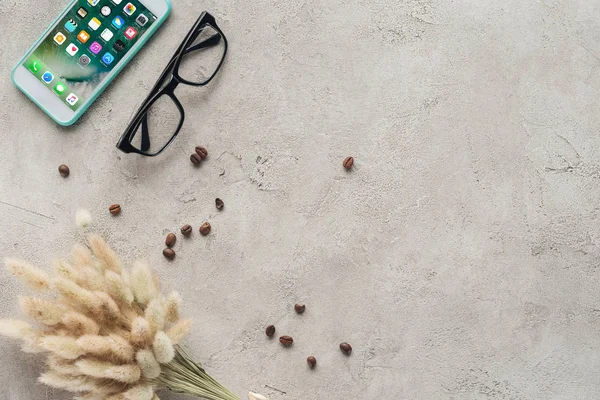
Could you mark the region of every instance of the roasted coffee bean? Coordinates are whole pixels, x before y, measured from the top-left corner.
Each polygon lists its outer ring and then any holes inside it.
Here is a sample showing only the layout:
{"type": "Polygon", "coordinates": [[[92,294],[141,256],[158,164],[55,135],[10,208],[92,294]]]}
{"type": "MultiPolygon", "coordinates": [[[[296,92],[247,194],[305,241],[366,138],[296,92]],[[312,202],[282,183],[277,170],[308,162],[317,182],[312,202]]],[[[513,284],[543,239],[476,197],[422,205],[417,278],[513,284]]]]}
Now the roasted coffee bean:
{"type": "Polygon", "coordinates": [[[202,161],[202,157],[195,153],[193,153],[190,157],[191,162],[195,165],[199,165],[202,161]]]}
{"type": "Polygon", "coordinates": [[[66,178],[67,177],[69,176],[70,172],[70,170],[68,166],[64,164],[63,164],[59,166],[58,170],[61,176],[66,178]]]}
{"type": "Polygon", "coordinates": [[[220,198],[216,198],[215,203],[217,209],[220,210],[224,208],[224,202],[220,198]]]}
{"type": "Polygon", "coordinates": [[[315,368],[317,361],[315,357],[314,356],[310,356],[307,358],[307,362],[310,367],[311,368],[315,368]]]}
{"type": "Polygon", "coordinates": [[[195,149],[196,154],[203,160],[208,156],[208,152],[206,148],[202,146],[196,146],[195,149]]]}
{"type": "Polygon", "coordinates": [[[344,168],[348,170],[352,168],[354,163],[354,158],[350,156],[344,159],[343,164],[344,168]]]}
{"type": "Polygon", "coordinates": [[[165,242],[166,246],[170,248],[174,246],[176,242],[177,238],[175,234],[171,233],[169,233],[166,238],[165,242]]]}
{"type": "Polygon", "coordinates": [[[351,345],[345,342],[342,342],[339,347],[344,354],[348,355],[352,352],[352,348],[351,345]]]}
{"type": "Polygon", "coordinates": [[[299,314],[301,314],[305,312],[306,306],[303,304],[295,304],[294,309],[295,307],[295,311],[299,314]]]}
{"type": "Polygon", "coordinates": [[[276,329],[274,325],[268,325],[265,332],[268,337],[272,337],[275,333],[276,329]]]}
{"type": "Polygon", "coordinates": [[[176,254],[174,250],[170,248],[165,248],[163,251],[163,256],[168,259],[171,260],[173,260],[176,256],[176,254]]]}
{"type": "Polygon", "coordinates": [[[291,346],[293,343],[293,338],[290,336],[281,336],[279,340],[282,345],[287,346],[291,346]]]}
{"type": "Polygon", "coordinates": [[[118,204],[114,204],[109,207],[109,212],[113,215],[119,215],[121,212],[121,206],[118,204]]]}
{"type": "Polygon", "coordinates": [[[211,226],[209,222],[205,222],[200,228],[199,230],[201,234],[201,235],[205,236],[209,234],[211,230],[211,226]]]}
{"type": "Polygon", "coordinates": [[[181,227],[181,233],[185,236],[189,236],[191,235],[193,230],[191,226],[192,225],[187,224],[181,227]]]}

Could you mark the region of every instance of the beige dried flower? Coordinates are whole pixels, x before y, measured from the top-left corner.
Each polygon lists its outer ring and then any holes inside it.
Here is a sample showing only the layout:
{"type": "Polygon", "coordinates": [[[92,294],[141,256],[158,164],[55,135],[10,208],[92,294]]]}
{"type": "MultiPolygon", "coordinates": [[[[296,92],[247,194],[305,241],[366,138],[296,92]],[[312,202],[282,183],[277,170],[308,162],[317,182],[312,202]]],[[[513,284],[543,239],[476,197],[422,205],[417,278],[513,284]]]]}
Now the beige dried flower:
{"type": "MultiPolygon", "coordinates": [[[[55,388],[70,391],[80,400],[159,400],[154,390],[165,389],[214,400],[240,400],[236,396],[207,375],[202,368],[177,346],[190,330],[190,319],[180,319],[181,297],[175,291],[166,296],[160,294],[160,281],[145,262],[136,262],[130,274],[123,268],[117,255],[99,236],[91,235],[88,240],[90,249],[77,244],[72,252],[72,261],[61,260],[54,263],[53,276],[28,263],[12,259],[6,260],[6,267],[17,279],[33,290],[51,292],[55,298],[19,297],[21,311],[43,328],[34,328],[27,322],[9,319],[0,320],[0,335],[22,340],[22,351],[30,353],[47,353],[46,369],[38,381],[55,388]]],[[[77,217],[88,225],[90,218],[85,213],[77,217]]]]}

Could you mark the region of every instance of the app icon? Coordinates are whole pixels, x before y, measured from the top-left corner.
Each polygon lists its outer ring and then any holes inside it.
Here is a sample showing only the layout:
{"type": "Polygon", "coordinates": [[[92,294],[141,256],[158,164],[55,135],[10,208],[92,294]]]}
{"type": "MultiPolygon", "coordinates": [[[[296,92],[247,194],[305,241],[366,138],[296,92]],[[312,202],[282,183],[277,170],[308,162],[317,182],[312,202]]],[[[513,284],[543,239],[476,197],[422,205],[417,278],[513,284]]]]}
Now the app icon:
{"type": "Polygon", "coordinates": [[[137,31],[132,27],[128,27],[125,32],[124,34],[125,36],[126,37],[131,40],[132,39],[137,35],[137,31]]]}
{"type": "Polygon", "coordinates": [[[50,72],[48,71],[43,74],[42,79],[44,82],[48,84],[52,82],[54,78],[54,75],[50,72]]]}
{"type": "Polygon", "coordinates": [[[66,99],[67,103],[73,106],[77,103],[79,99],[74,93],[70,93],[67,97],[66,99]]]}
{"type": "Polygon", "coordinates": [[[66,38],[66,37],[63,33],[59,32],[54,36],[54,40],[57,44],[61,45],[65,42],[66,38]]]}
{"type": "Polygon", "coordinates": [[[85,43],[90,39],[90,35],[84,30],[82,30],[78,35],[77,37],[78,39],[81,43],[85,43]]]}
{"type": "Polygon", "coordinates": [[[41,65],[39,61],[35,60],[30,63],[29,68],[34,73],[39,71],[41,67],[41,65]]]}
{"type": "Polygon", "coordinates": [[[123,18],[120,16],[116,16],[113,21],[112,23],[115,28],[119,29],[123,26],[125,22],[123,18]]]}
{"type": "Polygon", "coordinates": [[[114,34],[108,29],[106,29],[102,32],[101,37],[104,41],[108,42],[113,38],[114,34]]]}
{"type": "Polygon", "coordinates": [[[121,4],[122,0],[112,0],[113,3],[117,5],[121,4]]]}
{"type": "Polygon", "coordinates": [[[113,48],[114,48],[115,51],[120,52],[124,50],[126,46],[126,45],[123,41],[119,40],[117,40],[114,44],[113,48]]]}
{"type": "Polygon", "coordinates": [[[63,93],[66,89],[65,85],[61,83],[57,83],[54,88],[54,91],[59,95],[63,93]]]}
{"type": "Polygon", "coordinates": [[[78,26],[74,19],[69,19],[65,24],[65,28],[70,32],[74,32],[78,26]]]}
{"type": "Polygon", "coordinates": [[[94,17],[89,21],[88,26],[95,31],[96,30],[101,26],[101,21],[94,17]]]}
{"type": "Polygon", "coordinates": [[[102,58],[102,60],[107,66],[111,64],[115,59],[113,55],[111,53],[107,52],[102,58]]]}
{"type": "Polygon", "coordinates": [[[111,8],[107,6],[103,6],[101,9],[101,14],[106,17],[110,15],[112,10],[111,9],[111,8]]]}
{"type": "Polygon", "coordinates": [[[77,53],[79,49],[75,44],[71,43],[67,48],[66,50],[69,55],[73,56],[77,53]]]}
{"type": "Polygon", "coordinates": [[[95,6],[101,1],[99,0],[88,0],[88,2],[91,6],[95,6]]]}
{"type": "Polygon", "coordinates": [[[79,61],[78,61],[80,65],[84,66],[84,67],[89,65],[91,61],[90,57],[85,54],[83,54],[79,59],[79,61]]]}
{"type": "Polygon", "coordinates": [[[132,3],[128,3],[124,8],[124,12],[129,16],[130,16],[135,13],[136,9],[136,8],[132,3]]]}
{"type": "Polygon", "coordinates": [[[88,11],[85,8],[81,7],[80,7],[77,12],[77,15],[81,18],[83,19],[84,18],[88,15],[88,11]]]}
{"type": "Polygon", "coordinates": [[[95,54],[97,54],[102,50],[102,46],[97,42],[95,40],[90,47],[90,51],[95,54]]]}
{"type": "Polygon", "coordinates": [[[140,14],[137,18],[136,21],[138,24],[139,25],[142,27],[146,25],[148,21],[148,19],[144,14],[140,14]]]}

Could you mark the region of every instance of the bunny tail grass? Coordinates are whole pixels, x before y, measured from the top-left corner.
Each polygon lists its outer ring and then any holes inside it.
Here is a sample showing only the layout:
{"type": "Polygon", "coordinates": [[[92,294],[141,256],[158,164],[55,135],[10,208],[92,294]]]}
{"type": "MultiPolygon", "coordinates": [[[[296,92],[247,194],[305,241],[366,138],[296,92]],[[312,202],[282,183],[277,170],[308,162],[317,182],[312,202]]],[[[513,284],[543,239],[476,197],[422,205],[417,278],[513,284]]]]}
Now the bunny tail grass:
{"type": "Polygon", "coordinates": [[[199,363],[194,362],[185,352],[181,347],[175,345],[175,357],[170,363],[162,365],[162,373],[158,378],[149,380],[151,384],[160,388],[165,388],[174,392],[195,396],[208,400],[240,400],[239,398],[224,387],[206,373],[199,363]]]}

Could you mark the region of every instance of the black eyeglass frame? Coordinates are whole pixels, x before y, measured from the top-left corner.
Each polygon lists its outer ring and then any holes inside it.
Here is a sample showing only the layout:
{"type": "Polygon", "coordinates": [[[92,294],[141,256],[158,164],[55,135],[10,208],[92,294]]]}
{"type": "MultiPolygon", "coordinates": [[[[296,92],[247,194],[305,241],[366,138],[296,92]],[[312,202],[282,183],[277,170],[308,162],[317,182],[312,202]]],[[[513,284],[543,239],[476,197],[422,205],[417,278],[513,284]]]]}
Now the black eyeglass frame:
{"type": "Polygon", "coordinates": [[[185,119],[185,111],[175,94],[175,89],[181,84],[199,87],[207,85],[218,73],[226,57],[228,46],[226,37],[218,26],[214,17],[205,10],[199,17],[163,71],[148,95],[136,113],[118,142],[117,148],[126,153],[135,153],[145,156],[156,156],[162,153],[175,139],[180,131],[185,119]],[[150,136],[148,131],[147,112],[156,101],[164,95],[169,96],[178,109],[181,117],[177,128],[172,136],[164,146],[155,152],[148,152],[150,145],[150,136]],[[179,67],[185,55],[193,51],[216,45],[223,39],[224,49],[222,57],[217,67],[211,76],[203,82],[191,82],[181,77],[179,73],[179,67]],[[191,46],[208,24],[218,33],[195,45],[191,46]],[[141,149],[136,148],[131,142],[142,124],[141,149]]]}

